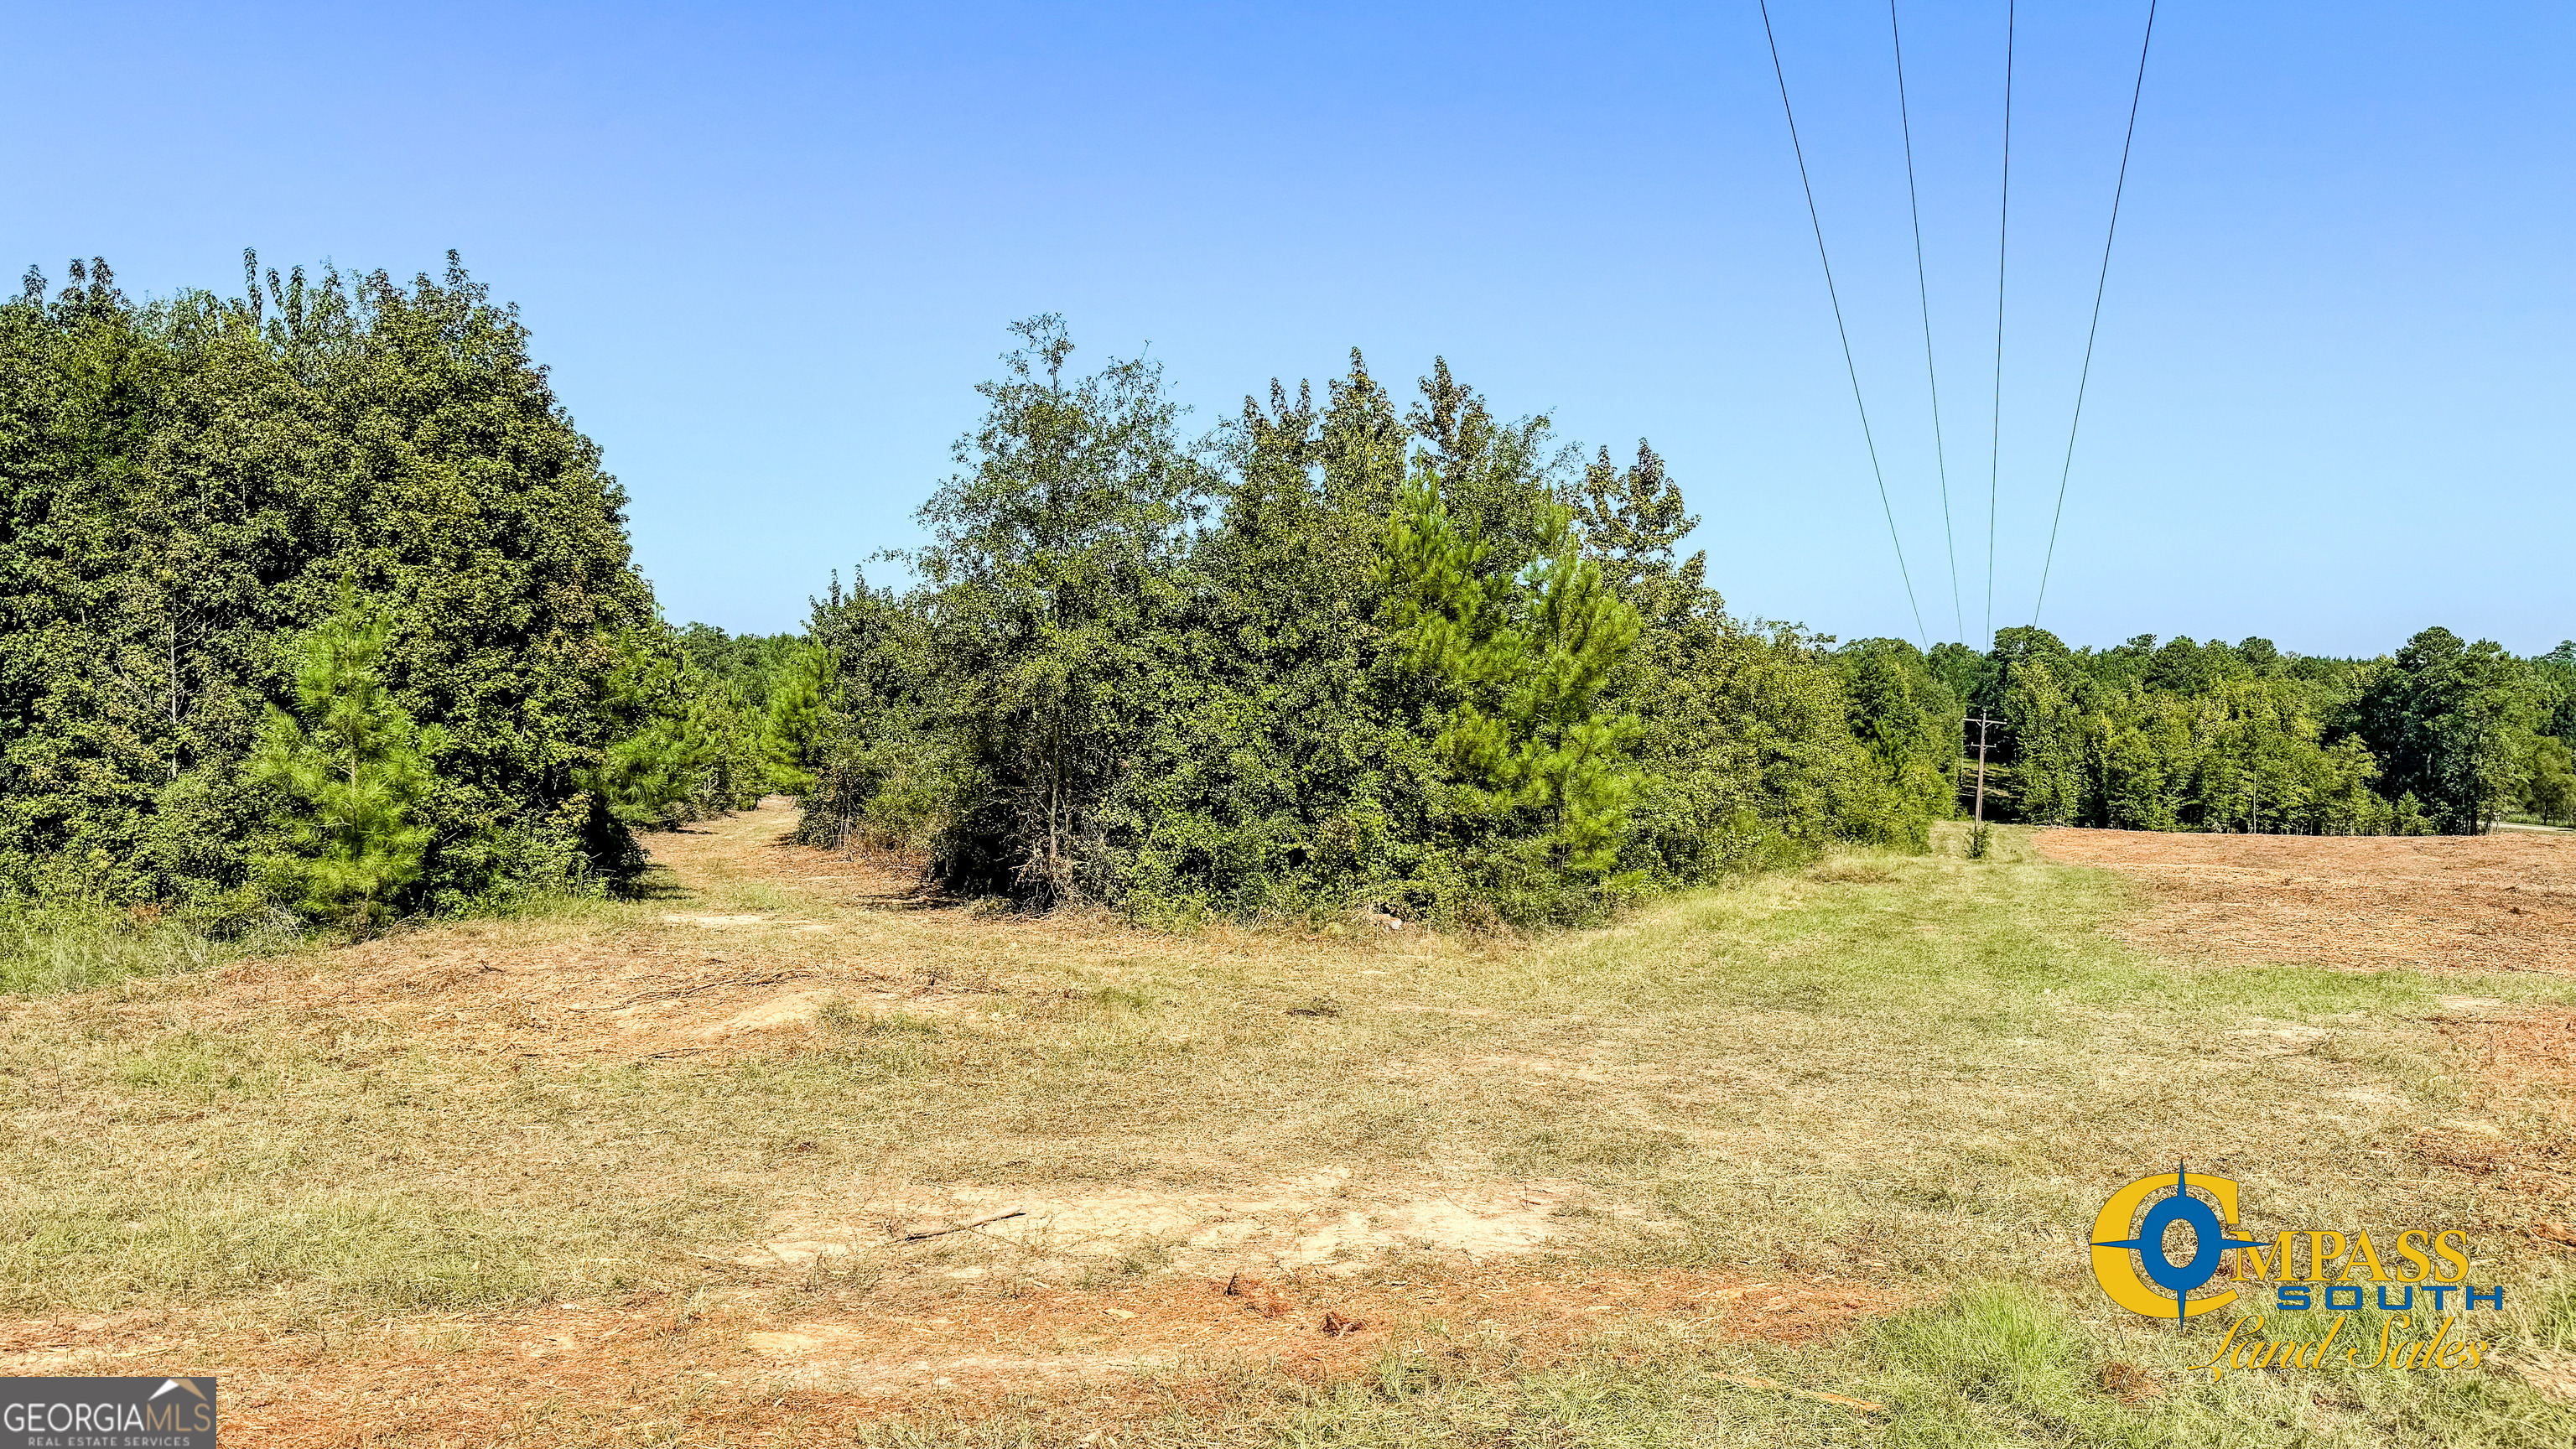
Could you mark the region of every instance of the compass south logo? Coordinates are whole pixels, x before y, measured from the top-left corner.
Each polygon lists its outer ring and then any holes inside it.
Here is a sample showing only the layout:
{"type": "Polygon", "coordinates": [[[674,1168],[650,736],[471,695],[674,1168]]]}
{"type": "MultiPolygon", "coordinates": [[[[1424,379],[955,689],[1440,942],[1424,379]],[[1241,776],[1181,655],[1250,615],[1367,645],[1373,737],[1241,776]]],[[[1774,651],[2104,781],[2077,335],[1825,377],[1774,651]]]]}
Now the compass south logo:
{"type": "Polygon", "coordinates": [[[2334,1362],[2361,1369],[2475,1369],[2493,1346],[2477,1337],[2478,1313],[2503,1310],[2504,1286],[2472,1286],[2467,1236],[2461,1229],[2421,1228],[2379,1233],[2305,1228],[2278,1231],[2269,1242],[2240,1232],[2238,1184],[2178,1165],[2174,1171],[2140,1178],[2113,1192],[2096,1217],[2089,1239],[2094,1278],[2114,1303],[2139,1314],[2178,1322],[2245,1304],[2212,1358],[2201,1365],[2217,1377],[2230,1369],[2315,1367],[2334,1362]],[[2268,1286],[2274,1314],[2296,1314],[2295,1324],[2268,1338],[2259,1295],[2268,1286]],[[2364,1308],[2383,1310],[2375,1335],[2346,1330],[2364,1308]]]}

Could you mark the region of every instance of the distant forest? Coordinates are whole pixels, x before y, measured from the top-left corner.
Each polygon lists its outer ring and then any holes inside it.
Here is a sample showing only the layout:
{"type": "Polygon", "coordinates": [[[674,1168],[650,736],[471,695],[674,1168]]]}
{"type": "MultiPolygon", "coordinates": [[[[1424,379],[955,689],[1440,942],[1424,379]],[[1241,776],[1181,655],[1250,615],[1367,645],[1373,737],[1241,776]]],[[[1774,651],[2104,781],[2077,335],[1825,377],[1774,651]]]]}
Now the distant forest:
{"type": "Polygon", "coordinates": [[[666,624],[628,554],[624,496],[553,396],[516,319],[452,262],[444,278],[266,272],[247,256],[245,294],[131,302],[94,261],[56,290],[33,269],[0,324],[0,892],[176,912],[214,927],[287,918],[364,925],[404,913],[487,910],[531,894],[623,889],[641,866],[636,834],[792,792],[808,841],[914,851],[946,887],[1042,907],[1088,901],[1158,921],[1379,909],[1456,923],[1587,921],[1658,891],[1805,858],[1837,841],[1916,851],[1975,794],[1974,717],[1987,717],[1987,818],[2146,830],[2474,832],[2509,814],[2562,823],[2576,813],[2576,645],[2528,660],[2430,628],[2380,660],[2330,660],[2189,639],[2072,650],[2042,630],[2004,630],[1991,650],[1833,639],[1731,613],[1683,542],[1697,523],[1657,454],[1569,448],[1544,416],[1506,420],[1440,362],[1401,398],[1358,357],[1321,391],[1275,385],[1206,437],[1188,436],[1155,364],[1116,360],[1084,373],[1057,318],[1024,322],[949,478],[931,487],[902,588],[830,579],[801,634],[758,638],[666,624]]]}

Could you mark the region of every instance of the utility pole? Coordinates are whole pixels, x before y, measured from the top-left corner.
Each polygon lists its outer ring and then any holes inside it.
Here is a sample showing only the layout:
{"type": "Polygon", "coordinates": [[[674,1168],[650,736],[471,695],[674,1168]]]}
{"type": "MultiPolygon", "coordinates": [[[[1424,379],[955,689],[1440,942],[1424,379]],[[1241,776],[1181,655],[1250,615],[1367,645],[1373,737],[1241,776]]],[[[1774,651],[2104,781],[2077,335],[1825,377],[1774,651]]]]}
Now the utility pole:
{"type": "Polygon", "coordinates": [[[2248,774],[2251,799],[2249,833],[2261,833],[2260,826],[2260,736],[2258,731],[2249,738],[2248,774]]]}
{"type": "Polygon", "coordinates": [[[1988,743],[1987,731],[1990,726],[2000,726],[2006,722],[1992,720],[1981,707],[1976,716],[1965,721],[1978,727],[1977,755],[1977,770],[1973,818],[1978,825],[1983,823],[1982,815],[1988,743]]]}

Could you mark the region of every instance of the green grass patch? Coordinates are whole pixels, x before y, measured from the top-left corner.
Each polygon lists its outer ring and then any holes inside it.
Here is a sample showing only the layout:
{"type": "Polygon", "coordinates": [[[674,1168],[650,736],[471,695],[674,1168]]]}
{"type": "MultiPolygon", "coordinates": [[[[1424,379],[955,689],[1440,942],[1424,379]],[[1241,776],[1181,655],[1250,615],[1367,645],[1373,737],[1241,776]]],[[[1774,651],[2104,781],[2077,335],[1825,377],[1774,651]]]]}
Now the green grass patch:
{"type": "Polygon", "coordinates": [[[298,937],[290,926],[275,923],[218,937],[181,916],[146,908],[119,908],[85,902],[0,900],[0,994],[45,995],[93,990],[127,978],[161,976],[196,971],[244,956],[269,953],[292,945],[298,937]]]}

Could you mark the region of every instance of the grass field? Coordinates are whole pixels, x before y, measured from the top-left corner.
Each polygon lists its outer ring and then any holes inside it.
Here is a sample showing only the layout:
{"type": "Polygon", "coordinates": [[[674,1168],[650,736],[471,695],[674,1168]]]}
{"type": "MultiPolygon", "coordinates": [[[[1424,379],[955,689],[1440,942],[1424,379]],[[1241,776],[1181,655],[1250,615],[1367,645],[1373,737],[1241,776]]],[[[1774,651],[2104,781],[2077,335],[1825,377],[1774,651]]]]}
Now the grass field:
{"type": "Polygon", "coordinates": [[[2111,932],[2154,906],[2120,873],[2045,859],[2027,833],[2001,832],[1998,857],[1851,855],[1671,901],[1609,929],[1522,941],[1352,927],[1155,934],[1069,913],[1034,922],[920,899],[892,865],[784,847],[779,807],[656,839],[654,897],[427,928],[344,948],[205,960],[157,927],[69,923],[21,939],[0,1042],[0,1373],[212,1371],[223,1375],[228,1443],[1695,1444],[2568,1444],[2575,1417],[2576,1297],[2569,1272],[2576,960],[2559,971],[2364,971],[2129,945],[2111,932]],[[2109,1190],[2179,1159],[2242,1184],[2250,1229],[2459,1226],[2508,1304],[2479,1331],[2506,1349],[2479,1371],[2188,1371],[2215,1351],[2231,1313],[2177,1328],[2116,1309],[2091,1282],[2082,1235],[2109,1190]],[[146,946],[79,946],[121,928],[146,946]]]}

